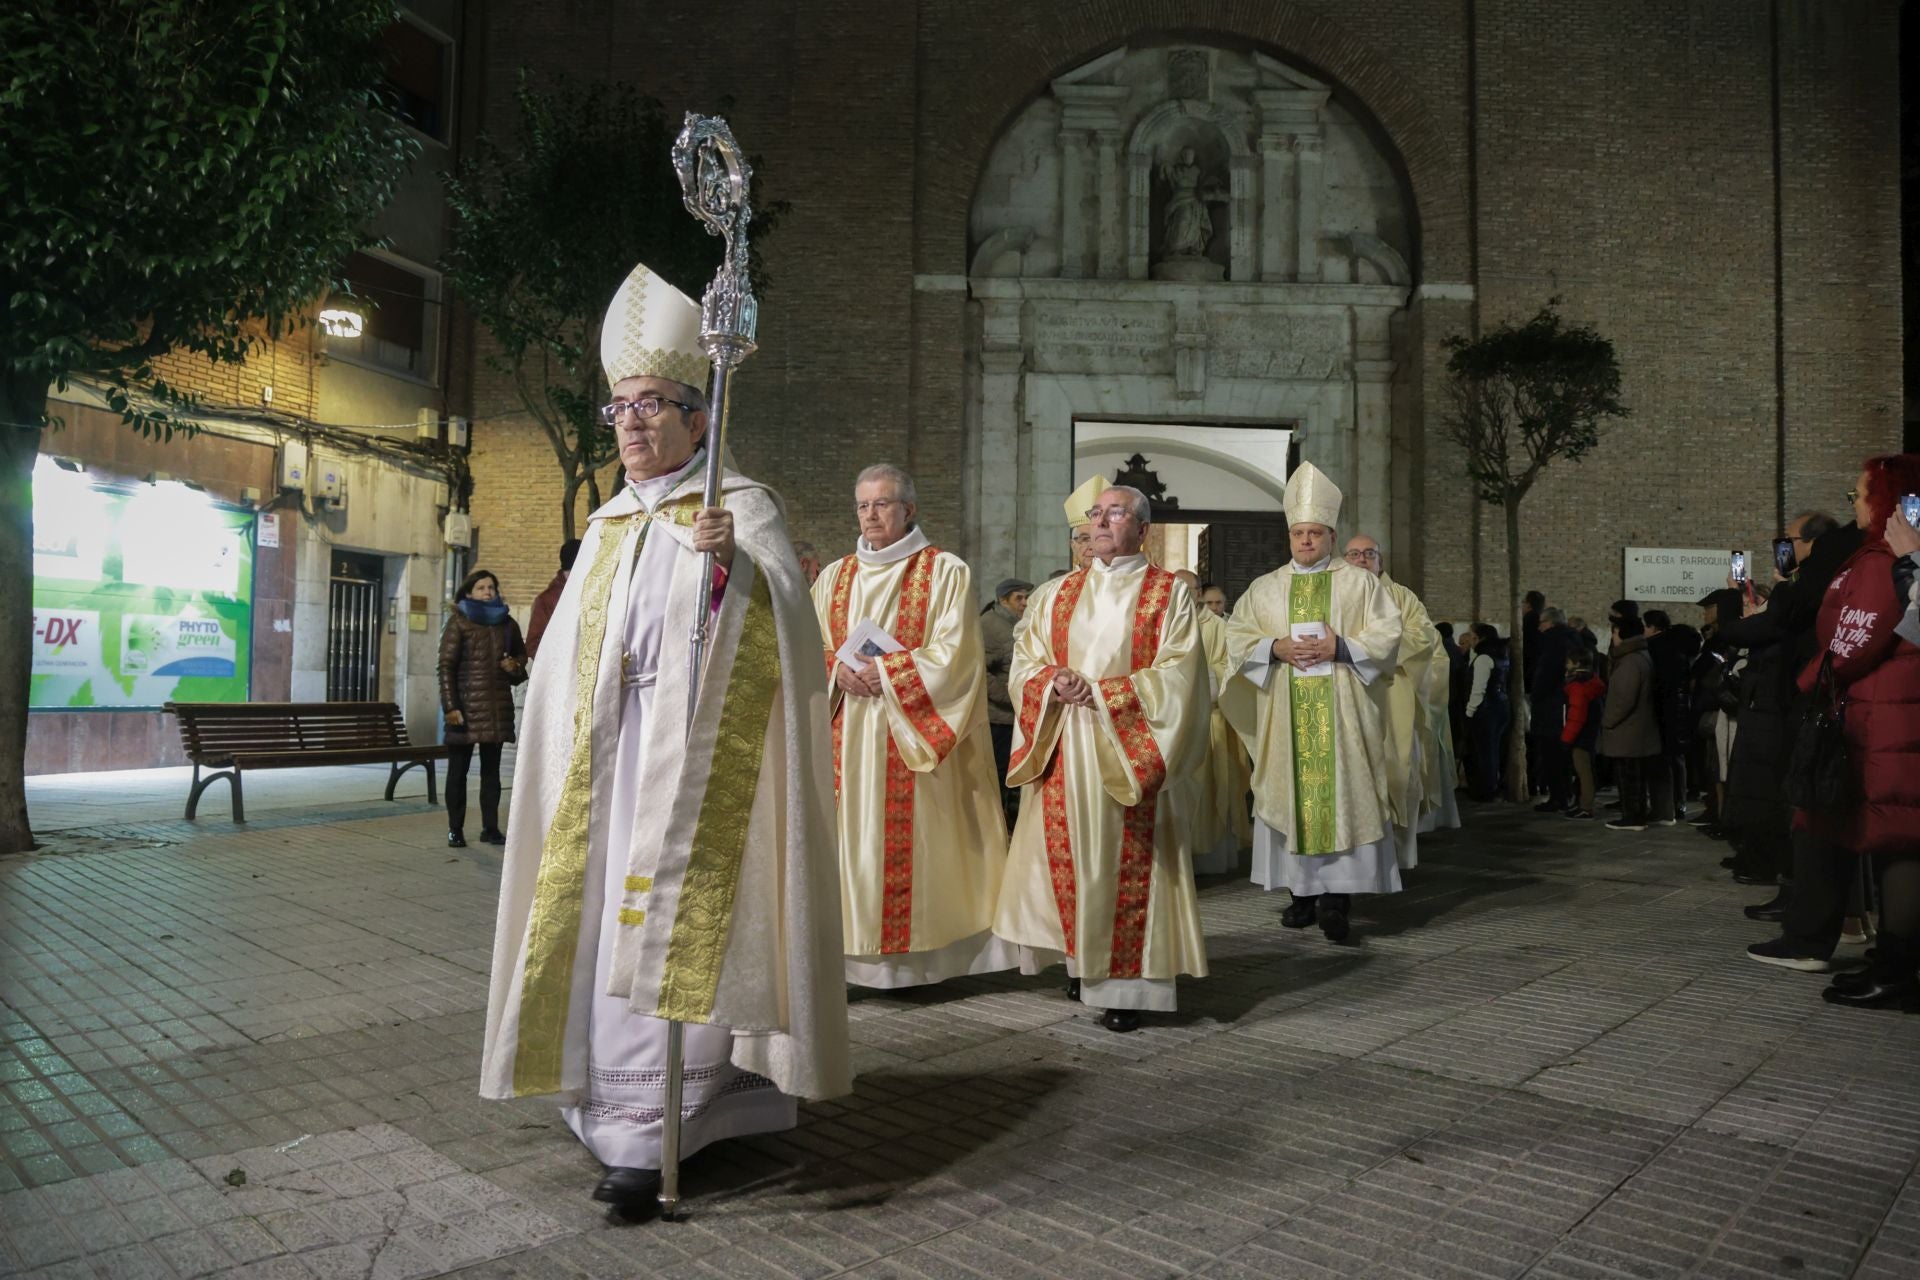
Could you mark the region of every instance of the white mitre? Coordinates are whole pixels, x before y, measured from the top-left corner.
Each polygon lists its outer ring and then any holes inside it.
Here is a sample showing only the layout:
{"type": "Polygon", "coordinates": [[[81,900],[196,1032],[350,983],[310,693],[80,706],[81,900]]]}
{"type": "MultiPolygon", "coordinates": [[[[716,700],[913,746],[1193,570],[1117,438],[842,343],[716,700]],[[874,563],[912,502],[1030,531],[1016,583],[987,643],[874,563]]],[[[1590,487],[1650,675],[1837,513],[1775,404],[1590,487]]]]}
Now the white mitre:
{"type": "Polygon", "coordinates": [[[1285,486],[1283,504],[1289,525],[1315,523],[1336,529],[1343,495],[1325,474],[1308,462],[1302,462],[1292,473],[1285,486]]]}
{"type": "Polygon", "coordinates": [[[644,264],[636,265],[617,292],[608,309],[601,334],[601,358],[610,387],[629,377],[657,377],[682,383],[704,392],[709,384],[712,364],[700,345],[701,307],[644,264]]]}

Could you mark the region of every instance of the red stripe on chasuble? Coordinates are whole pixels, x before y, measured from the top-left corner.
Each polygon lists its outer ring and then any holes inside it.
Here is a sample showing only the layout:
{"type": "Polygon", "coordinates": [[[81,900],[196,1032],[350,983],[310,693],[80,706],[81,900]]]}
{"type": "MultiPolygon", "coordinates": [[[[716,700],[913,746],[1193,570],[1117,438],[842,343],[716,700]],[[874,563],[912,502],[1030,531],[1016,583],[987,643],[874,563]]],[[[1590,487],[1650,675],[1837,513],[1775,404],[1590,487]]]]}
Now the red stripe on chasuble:
{"type": "MultiPolygon", "coordinates": [[[[1141,977],[1153,862],[1158,792],[1165,780],[1166,766],[1130,676],[1105,679],[1098,686],[1129,766],[1142,790],[1142,801],[1123,810],[1115,908],[1108,976],[1121,980],[1141,977]]],[[[1131,666],[1134,673],[1151,666],[1157,657],[1161,627],[1174,579],[1171,573],[1150,565],[1133,616],[1131,666]]]]}
{"type": "MultiPolygon", "coordinates": [[[[1043,773],[1041,788],[1043,830],[1053,891],[1062,927],[1065,955],[1076,956],[1077,883],[1068,824],[1064,770],[1061,755],[1056,751],[1043,773]]],[[[1038,707],[1055,674],[1068,665],[1071,620],[1087,580],[1087,570],[1078,569],[1065,576],[1054,596],[1050,616],[1050,647],[1054,664],[1028,681],[1023,699],[1022,718],[1026,746],[1030,749],[1037,726],[1038,707]]]]}
{"type": "MultiPolygon", "coordinates": [[[[833,686],[838,651],[846,643],[851,590],[857,563],[857,557],[850,556],[843,559],[834,581],[830,598],[827,645],[825,659],[830,692],[833,686]]],[[[846,702],[843,696],[831,719],[833,764],[836,798],[841,792],[843,716],[846,702]]]]}
{"type": "MultiPolygon", "coordinates": [[[[887,743],[883,832],[883,892],[881,934],[881,954],[903,954],[911,949],[913,883],[914,772],[906,766],[890,730],[887,743]]],[[[927,546],[907,561],[895,622],[894,637],[906,651],[880,657],[883,670],[894,686],[904,711],[932,749],[943,758],[953,745],[954,735],[937,713],[913,662],[912,652],[924,643],[931,593],[931,573],[939,550],[927,546]],[[916,713],[915,702],[945,739],[945,746],[916,713]]]]}

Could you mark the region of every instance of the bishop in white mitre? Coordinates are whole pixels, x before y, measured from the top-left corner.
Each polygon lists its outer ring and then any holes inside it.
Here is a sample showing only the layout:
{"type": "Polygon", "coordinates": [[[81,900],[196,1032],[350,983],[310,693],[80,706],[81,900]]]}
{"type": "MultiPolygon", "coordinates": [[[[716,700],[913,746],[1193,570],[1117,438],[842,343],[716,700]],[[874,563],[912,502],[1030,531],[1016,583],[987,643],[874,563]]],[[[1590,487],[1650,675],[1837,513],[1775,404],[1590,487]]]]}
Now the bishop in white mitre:
{"type": "Polygon", "coordinates": [[[668,1020],[684,1023],[681,1155],[724,1138],[793,1127],[797,1099],[834,1097],[851,1089],[821,638],[776,494],[727,469],[723,508],[703,508],[707,363],[698,344],[699,306],[642,265],[623,284],[604,323],[602,353],[612,397],[602,413],[616,437],[627,483],[591,520],[541,649],[520,737],[493,960],[480,1092],[488,1098],[554,1096],[570,1129],[607,1168],[593,1196],[632,1213],[652,1204],[661,1165],[668,1020]],[[689,634],[704,614],[711,636],[690,733],[689,634]],[[716,555],[714,576],[704,579],[704,552],[716,555]]]}
{"type": "MultiPolygon", "coordinates": [[[[1196,875],[1226,874],[1235,871],[1250,835],[1246,798],[1248,775],[1245,748],[1228,726],[1216,702],[1209,716],[1209,752],[1201,764],[1177,784],[1176,794],[1188,818],[1192,866],[1196,875]]],[[[1196,614],[1207,667],[1211,697],[1216,700],[1230,672],[1227,663],[1226,624],[1207,604],[1197,576],[1192,570],[1175,570],[1175,577],[1191,591],[1198,604],[1196,614]]]]}
{"type": "Polygon", "coordinates": [[[1208,747],[1209,691],[1193,596],[1171,573],[1150,565],[1141,550],[1151,510],[1138,489],[1107,487],[1091,510],[1091,564],[1034,589],[1016,639],[1008,686],[1018,716],[1007,781],[1024,789],[993,931],[1024,948],[1023,967],[1028,972],[1065,960],[1071,995],[1103,1011],[1102,1025],[1119,1033],[1138,1029],[1141,1010],[1173,1011],[1176,975],[1206,976],[1205,949],[1183,824],[1164,792],[1168,781],[1198,766],[1208,747]]]}
{"type": "Polygon", "coordinates": [[[1297,928],[1316,923],[1336,943],[1349,937],[1351,895],[1395,893],[1402,887],[1389,790],[1392,767],[1383,703],[1386,682],[1395,668],[1403,623],[1392,598],[1374,575],[1346,563],[1335,554],[1334,537],[1342,495],[1312,463],[1302,463],[1290,477],[1284,493],[1292,560],[1255,581],[1236,605],[1228,625],[1229,659],[1235,670],[1222,697],[1228,717],[1249,744],[1253,764],[1254,836],[1253,880],[1269,890],[1284,887],[1293,895],[1282,924],[1297,928]]]}
{"type": "Polygon", "coordinates": [[[1448,656],[1424,605],[1412,591],[1385,572],[1383,555],[1376,539],[1362,533],[1349,540],[1343,553],[1346,562],[1375,576],[1388,593],[1402,617],[1403,629],[1394,672],[1385,685],[1384,707],[1389,743],[1389,791],[1399,863],[1402,871],[1417,866],[1418,835],[1432,827],[1425,820],[1430,811],[1427,793],[1436,745],[1430,714],[1436,664],[1444,676],[1448,656]]]}
{"type": "Polygon", "coordinates": [[[813,601],[825,639],[825,664],[832,686],[834,763],[839,825],[841,909],[847,982],[876,989],[910,986],[1016,967],[1018,953],[990,932],[1004,869],[1008,837],[987,716],[987,680],[979,617],[968,565],[932,546],[918,523],[917,495],[910,475],[884,463],[863,470],[854,489],[860,536],[855,552],[824,568],[813,586],[813,601]]]}

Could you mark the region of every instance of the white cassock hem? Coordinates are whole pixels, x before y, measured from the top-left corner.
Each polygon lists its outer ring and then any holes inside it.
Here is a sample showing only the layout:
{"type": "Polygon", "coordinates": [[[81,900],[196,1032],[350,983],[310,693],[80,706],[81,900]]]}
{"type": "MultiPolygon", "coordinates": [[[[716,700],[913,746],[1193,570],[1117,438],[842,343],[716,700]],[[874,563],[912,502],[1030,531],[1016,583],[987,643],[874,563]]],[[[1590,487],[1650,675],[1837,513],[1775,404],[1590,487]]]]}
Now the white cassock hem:
{"type": "Polygon", "coordinates": [[[1194,875],[1230,874],[1238,869],[1240,859],[1241,845],[1236,834],[1230,830],[1221,836],[1210,849],[1203,851],[1196,850],[1191,860],[1194,875]]]}
{"type": "Polygon", "coordinates": [[[1379,843],[1364,844],[1335,854],[1308,856],[1296,855],[1287,851],[1284,835],[1255,816],[1254,823],[1252,881],[1267,890],[1285,888],[1297,895],[1313,896],[1325,893],[1350,894],[1391,894],[1403,889],[1393,829],[1389,828],[1379,843]]]}
{"type": "Polygon", "coordinates": [[[1441,828],[1459,829],[1462,824],[1455,792],[1449,779],[1442,783],[1442,799],[1439,806],[1423,815],[1419,824],[1419,832],[1426,833],[1441,828]]]}
{"type": "Polygon", "coordinates": [[[844,956],[846,981],[851,985],[879,989],[893,989],[938,983],[957,977],[999,972],[1016,968],[1022,961],[1016,946],[992,934],[988,929],[932,951],[885,955],[844,956]]]}
{"type": "MultiPolygon", "coordinates": [[[[1110,979],[1081,979],[1080,1003],[1100,1009],[1120,1009],[1170,1013],[1178,1010],[1176,980],[1110,979]]],[[[1078,962],[1055,950],[1022,946],[1018,948],[1021,973],[1032,976],[1064,961],[1070,978],[1079,978],[1078,962]]]]}

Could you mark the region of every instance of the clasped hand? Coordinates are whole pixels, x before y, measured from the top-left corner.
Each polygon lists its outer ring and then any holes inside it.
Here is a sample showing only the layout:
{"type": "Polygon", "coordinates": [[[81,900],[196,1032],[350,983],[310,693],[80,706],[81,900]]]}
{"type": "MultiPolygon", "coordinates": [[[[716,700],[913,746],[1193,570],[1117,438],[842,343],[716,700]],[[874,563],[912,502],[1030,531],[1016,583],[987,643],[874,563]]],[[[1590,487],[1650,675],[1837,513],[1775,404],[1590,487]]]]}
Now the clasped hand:
{"type": "Polygon", "coordinates": [[[835,665],[835,682],[837,687],[849,695],[861,697],[879,697],[882,692],[882,679],[878,662],[870,662],[857,670],[841,662],[835,665]]]}
{"type": "Polygon", "coordinates": [[[1277,661],[1287,663],[1301,670],[1333,660],[1337,651],[1337,637],[1330,631],[1317,638],[1294,638],[1283,636],[1276,639],[1271,646],[1272,657],[1277,661]]]}
{"type": "Polygon", "coordinates": [[[691,546],[694,551],[702,553],[711,552],[720,566],[730,570],[735,551],[732,513],[723,508],[714,507],[702,509],[696,516],[692,528],[691,546]]]}
{"type": "Polygon", "coordinates": [[[1094,690],[1092,684],[1082,675],[1069,669],[1063,669],[1055,673],[1053,680],[1053,687],[1055,694],[1061,701],[1074,705],[1091,705],[1094,699],[1094,690]]]}

